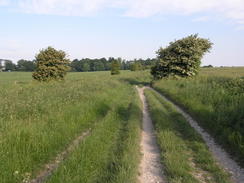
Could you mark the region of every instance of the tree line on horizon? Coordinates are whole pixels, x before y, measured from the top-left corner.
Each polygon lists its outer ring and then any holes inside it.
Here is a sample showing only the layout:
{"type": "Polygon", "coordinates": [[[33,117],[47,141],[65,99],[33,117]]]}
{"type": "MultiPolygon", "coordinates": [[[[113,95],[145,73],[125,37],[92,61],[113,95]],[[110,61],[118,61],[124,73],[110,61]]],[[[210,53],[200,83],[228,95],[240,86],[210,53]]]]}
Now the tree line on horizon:
{"type": "MultiPolygon", "coordinates": [[[[213,43],[208,39],[198,37],[198,33],[184,38],[170,42],[168,46],[164,48],[162,47],[156,52],[157,56],[156,59],[139,60],[127,61],[120,58],[115,58],[111,57],[107,59],[106,58],[96,59],[90,59],[88,58],[80,60],[76,59],[71,62],[67,57],[67,54],[61,50],[57,50],[54,48],[49,46],[48,48],[40,50],[40,51],[36,56],[34,61],[28,61],[22,60],[18,61],[16,66],[11,60],[5,61],[5,71],[35,71],[32,75],[34,79],[40,81],[59,80],[63,80],[68,71],[84,72],[91,71],[103,71],[110,70],[112,75],[116,75],[120,73],[120,70],[129,70],[134,71],[147,69],[151,68],[151,73],[154,79],[159,79],[171,77],[190,77],[195,76],[198,74],[201,64],[201,60],[206,53],[209,52],[212,47],[213,43]]],[[[0,70],[2,70],[1,61],[0,59],[0,70]]]]}
{"type": "MultiPolygon", "coordinates": [[[[119,69],[122,70],[133,70],[131,71],[150,69],[156,62],[156,58],[138,59],[131,60],[127,60],[120,58],[109,57],[108,59],[106,58],[97,58],[93,59],[87,58],[80,59],[75,59],[69,63],[71,73],[72,72],[84,72],[103,71],[107,71],[111,70],[111,64],[116,61],[120,64],[119,69]]],[[[17,71],[28,72],[32,72],[36,70],[36,60],[26,60],[22,59],[18,61],[16,65],[13,61],[9,60],[0,59],[0,71],[17,71]]]]}

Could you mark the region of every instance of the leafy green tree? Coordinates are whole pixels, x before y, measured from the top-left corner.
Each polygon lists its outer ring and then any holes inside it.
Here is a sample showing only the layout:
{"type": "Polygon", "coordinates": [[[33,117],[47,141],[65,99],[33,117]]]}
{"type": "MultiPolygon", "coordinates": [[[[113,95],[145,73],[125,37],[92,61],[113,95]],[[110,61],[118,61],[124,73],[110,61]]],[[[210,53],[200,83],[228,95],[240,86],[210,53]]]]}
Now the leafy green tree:
{"type": "Polygon", "coordinates": [[[118,60],[113,60],[111,64],[111,75],[115,75],[120,74],[120,64],[118,60]]]}
{"type": "Polygon", "coordinates": [[[2,61],[0,58],[0,72],[2,72],[3,68],[2,61]]]}
{"type": "Polygon", "coordinates": [[[138,71],[143,69],[143,67],[141,63],[139,62],[135,62],[130,65],[130,70],[133,71],[138,71]]]}
{"type": "Polygon", "coordinates": [[[109,59],[104,58],[94,59],[85,58],[80,60],[76,59],[72,61],[70,65],[71,67],[71,71],[80,72],[92,71],[96,71],[111,70],[111,63],[116,60],[118,60],[120,67],[121,70],[130,70],[131,68],[131,64],[134,64],[132,63],[137,62],[138,66],[140,67],[135,70],[148,69],[150,69],[154,64],[155,66],[156,59],[151,59],[149,58],[145,60],[141,59],[137,60],[136,59],[132,61],[127,61],[123,59],[119,58],[116,59],[112,57],[107,58],[109,59]]]}
{"type": "Polygon", "coordinates": [[[122,70],[126,70],[127,66],[127,65],[126,61],[122,61],[121,64],[121,68],[122,70]]]}
{"type": "Polygon", "coordinates": [[[113,57],[109,57],[108,60],[109,70],[111,70],[112,64],[115,60],[116,61],[117,60],[113,57]]]}
{"type": "Polygon", "coordinates": [[[188,77],[196,75],[198,72],[200,67],[202,56],[203,58],[204,54],[210,50],[212,46],[212,43],[207,39],[199,38],[197,34],[193,35],[191,35],[185,38],[170,43],[169,46],[165,48],[161,48],[157,51],[158,61],[154,67],[152,67],[151,72],[155,79],[161,79],[161,78],[170,76],[170,75],[182,77],[188,77]]]}
{"type": "Polygon", "coordinates": [[[85,61],[82,65],[82,71],[85,72],[90,71],[90,65],[86,62],[85,61]]]}
{"type": "Polygon", "coordinates": [[[213,66],[211,65],[205,65],[207,66],[203,66],[203,68],[213,68],[213,66]]]}
{"type": "Polygon", "coordinates": [[[36,67],[36,65],[34,61],[30,61],[21,59],[21,61],[20,59],[17,63],[17,70],[20,71],[34,71],[36,67]]]}
{"type": "Polygon", "coordinates": [[[95,71],[104,71],[105,69],[103,62],[102,63],[99,59],[98,61],[94,62],[95,71]]]}
{"type": "Polygon", "coordinates": [[[61,50],[57,50],[51,47],[49,47],[46,49],[41,50],[39,54],[37,55],[36,56],[36,60],[37,66],[36,70],[32,75],[35,80],[42,81],[59,80],[63,80],[69,68],[70,61],[66,58],[66,54],[65,52],[61,50]]]}
{"type": "Polygon", "coordinates": [[[8,71],[12,71],[16,70],[16,66],[12,61],[8,60],[6,61],[5,62],[5,70],[8,71]]]}
{"type": "Polygon", "coordinates": [[[72,61],[70,65],[71,66],[71,70],[73,71],[82,72],[83,71],[82,68],[82,61],[81,61],[77,59],[76,59],[72,61]]]}

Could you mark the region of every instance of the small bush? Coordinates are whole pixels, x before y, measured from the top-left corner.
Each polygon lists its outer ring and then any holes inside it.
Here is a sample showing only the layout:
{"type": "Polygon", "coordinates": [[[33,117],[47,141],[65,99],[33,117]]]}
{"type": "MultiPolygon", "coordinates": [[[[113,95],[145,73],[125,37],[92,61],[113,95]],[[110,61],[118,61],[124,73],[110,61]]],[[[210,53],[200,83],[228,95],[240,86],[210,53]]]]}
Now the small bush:
{"type": "Polygon", "coordinates": [[[51,47],[49,47],[46,49],[41,50],[39,54],[37,55],[36,56],[37,69],[36,70],[33,74],[32,76],[35,80],[42,81],[59,80],[63,80],[66,74],[69,69],[68,63],[69,65],[70,61],[66,58],[66,54],[64,51],[60,50],[58,51],[51,47]]]}
{"type": "Polygon", "coordinates": [[[120,68],[120,64],[118,60],[114,60],[113,62],[112,60],[111,67],[111,75],[115,75],[120,74],[120,70],[119,72],[120,68]]]}
{"type": "Polygon", "coordinates": [[[142,64],[138,62],[135,62],[131,64],[130,67],[131,72],[132,71],[136,71],[143,70],[143,68],[142,64]]]}

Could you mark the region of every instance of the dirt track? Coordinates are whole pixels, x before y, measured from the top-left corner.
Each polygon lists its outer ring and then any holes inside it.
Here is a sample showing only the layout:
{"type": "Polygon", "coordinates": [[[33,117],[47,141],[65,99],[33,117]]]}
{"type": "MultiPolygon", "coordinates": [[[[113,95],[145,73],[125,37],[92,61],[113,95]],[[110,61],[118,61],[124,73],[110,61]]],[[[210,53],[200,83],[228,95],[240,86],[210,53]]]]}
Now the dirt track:
{"type": "Polygon", "coordinates": [[[144,94],[144,86],[143,88],[139,88],[137,87],[138,92],[143,105],[143,118],[141,146],[141,152],[143,156],[140,165],[139,179],[140,183],[166,183],[165,179],[163,175],[163,168],[160,162],[160,152],[159,148],[157,144],[156,138],[153,127],[151,119],[149,115],[147,103],[144,94]]]}

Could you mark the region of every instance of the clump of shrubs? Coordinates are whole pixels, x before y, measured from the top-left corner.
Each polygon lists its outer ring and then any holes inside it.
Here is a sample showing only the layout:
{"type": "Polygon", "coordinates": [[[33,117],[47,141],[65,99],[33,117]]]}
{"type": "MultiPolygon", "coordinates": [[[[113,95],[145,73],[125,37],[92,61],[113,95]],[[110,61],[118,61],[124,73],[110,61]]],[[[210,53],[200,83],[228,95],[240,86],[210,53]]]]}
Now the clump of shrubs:
{"type": "Polygon", "coordinates": [[[143,67],[141,63],[139,62],[132,62],[134,63],[130,64],[130,70],[133,71],[138,71],[143,70],[143,67]]]}
{"type": "Polygon", "coordinates": [[[120,74],[120,62],[117,60],[113,60],[111,64],[111,75],[116,75],[120,74]]]}
{"type": "Polygon", "coordinates": [[[41,50],[39,54],[36,55],[36,61],[37,67],[35,71],[32,76],[35,80],[40,81],[62,80],[63,80],[66,74],[70,67],[69,66],[70,62],[65,52],[61,50],[57,50],[51,47],[49,47],[46,49],[41,50]]]}

